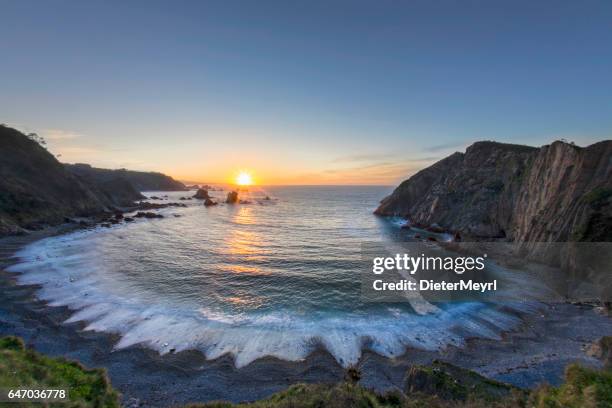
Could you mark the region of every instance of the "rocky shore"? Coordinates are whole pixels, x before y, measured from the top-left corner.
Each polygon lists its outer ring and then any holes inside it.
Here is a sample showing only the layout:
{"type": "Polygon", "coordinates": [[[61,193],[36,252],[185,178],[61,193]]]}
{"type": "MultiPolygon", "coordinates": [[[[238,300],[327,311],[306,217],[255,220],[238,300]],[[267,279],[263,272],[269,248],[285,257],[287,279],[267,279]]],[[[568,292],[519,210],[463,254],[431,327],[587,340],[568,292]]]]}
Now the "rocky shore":
{"type": "Polygon", "coordinates": [[[399,185],[392,194],[382,200],[374,214],[385,216],[398,216],[407,219],[406,228],[418,228],[436,233],[447,232],[457,240],[513,243],[513,250],[525,258],[559,268],[564,275],[558,279],[569,279],[576,284],[568,285],[567,298],[577,298],[585,295],[572,290],[584,282],[594,282],[594,298],[608,304],[612,301],[612,277],[609,272],[612,254],[608,243],[612,242],[612,141],[606,140],[583,148],[560,140],[539,148],[486,141],[474,143],[463,153],[457,152],[420,171],[399,185]]]}
{"type": "MultiPolygon", "coordinates": [[[[87,367],[105,367],[113,385],[122,395],[122,402],[128,406],[166,407],[195,402],[222,400],[237,402],[261,399],[297,383],[313,383],[336,384],[344,379],[345,371],[328,352],[321,347],[302,362],[288,362],[269,357],[258,360],[240,369],[235,368],[232,358],[226,355],[214,360],[206,360],[200,352],[192,350],[162,356],[149,348],[136,346],[121,350],[113,350],[118,338],[112,334],[83,331],[85,323],[63,324],[71,314],[65,307],[51,308],[36,298],[36,287],[16,285],[15,275],[3,270],[17,260],[12,255],[24,245],[52,234],[64,234],[76,226],[64,225],[25,235],[0,238],[0,295],[5,301],[0,304],[0,335],[18,335],[38,351],[51,356],[63,356],[80,361],[87,367]]],[[[612,333],[612,320],[599,314],[589,305],[542,304],[539,313],[522,317],[525,323],[515,331],[506,333],[498,340],[470,339],[464,347],[451,346],[439,351],[428,351],[409,348],[400,358],[388,359],[366,350],[358,364],[361,374],[360,385],[379,392],[401,389],[404,385],[406,372],[414,365],[427,365],[440,360],[522,388],[530,388],[544,382],[557,385],[562,382],[565,366],[576,362],[589,367],[601,368],[604,363],[591,352],[592,345],[604,335],[612,333]]]]}
{"type": "Polygon", "coordinates": [[[170,189],[187,190],[183,184],[160,173],[149,173],[124,170],[109,170],[93,168],[87,165],[65,165],[61,163],[39,143],[35,137],[24,134],[15,129],[2,125],[0,129],[0,206],[0,236],[23,234],[68,222],[86,223],[97,222],[113,222],[114,214],[143,208],[143,196],[140,191],[157,189],[166,190],[170,189]]]}
{"type": "Polygon", "coordinates": [[[558,141],[540,148],[491,142],[478,142],[468,147],[465,153],[456,153],[417,173],[399,185],[391,195],[383,199],[374,213],[381,215],[403,216],[415,225],[428,226],[434,224],[448,231],[459,232],[462,236],[478,239],[503,239],[525,242],[612,241],[612,141],[603,141],[584,148],[558,141]]]}
{"type": "MultiPolygon", "coordinates": [[[[289,362],[270,357],[262,358],[238,370],[228,354],[208,362],[200,351],[190,350],[161,356],[151,349],[137,346],[115,351],[117,335],[85,331],[85,322],[63,324],[72,312],[62,307],[53,308],[36,298],[37,286],[17,286],[14,275],[4,269],[15,262],[14,253],[29,242],[80,228],[109,227],[115,224],[134,222],[136,218],[155,220],[165,216],[156,210],[187,205],[179,202],[163,202],[164,197],[149,197],[153,202],[147,201],[129,180],[104,171],[93,174],[78,173],[63,165],[34,141],[14,129],[0,127],[0,147],[11,153],[0,156],[0,236],[0,282],[0,334],[21,336],[29,346],[49,356],[63,356],[81,361],[86,367],[106,367],[113,386],[120,391],[125,406],[164,407],[211,400],[249,401],[265,398],[296,383],[335,384],[344,380],[346,372],[322,346],[301,362],[289,362]]],[[[485,142],[442,161],[405,182],[381,204],[377,214],[405,216],[416,226],[423,226],[437,233],[452,231],[462,238],[512,239],[520,234],[522,224],[511,209],[522,204],[526,194],[536,193],[545,163],[565,162],[563,184],[573,179],[576,195],[560,212],[574,221],[552,219],[545,213],[553,201],[542,204],[524,204],[525,212],[535,205],[540,218],[551,222],[549,231],[586,232],[580,240],[606,238],[609,204],[606,156],[610,146],[606,143],[585,153],[573,146],[564,144],[537,149],[485,142]],[[584,220],[590,228],[572,229],[584,220]],[[571,163],[554,157],[575,157],[571,163]]],[[[598,339],[612,333],[612,320],[600,314],[590,305],[563,303],[542,304],[535,314],[521,316],[523,325],[495,340],[469,339],[465,345],[434,351],[409,348],[401,357],[389,359],[365,350],[358,364],[359,384],[381,393],[405,388],[406,374],[412,372],[412,385],[417,388],[429,384],[413,367],[435,364],[451,364],[518,387],[529,388],[543,382],[561,384],[565,367],[574,362],[601,369],[607,352],[597,350],[598,339]]],[[[225,203],[212,201],[206,188],[183,200],[200,199],[203,206],[247,204],[236,192],[228,192],[225,203]]],[[[545,191],[556,191],[561,203],[565,202],[564,189],[547,186],[545,191]]],[[[566,235],[549,235],[560,239],[566,235]]]]}

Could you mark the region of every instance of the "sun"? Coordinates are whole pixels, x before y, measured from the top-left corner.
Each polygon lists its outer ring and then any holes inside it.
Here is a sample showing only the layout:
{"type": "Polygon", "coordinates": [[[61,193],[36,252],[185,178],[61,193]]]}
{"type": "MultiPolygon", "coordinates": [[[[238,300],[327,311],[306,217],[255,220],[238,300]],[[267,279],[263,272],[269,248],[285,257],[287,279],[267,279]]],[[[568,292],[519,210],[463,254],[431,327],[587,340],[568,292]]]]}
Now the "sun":
{"type": "Polygon", "coordinates": [[[236,178],[236,184],[242,186],[248,186],[253,184],[252,175],[247,172],[240,172],[236,178]]]}

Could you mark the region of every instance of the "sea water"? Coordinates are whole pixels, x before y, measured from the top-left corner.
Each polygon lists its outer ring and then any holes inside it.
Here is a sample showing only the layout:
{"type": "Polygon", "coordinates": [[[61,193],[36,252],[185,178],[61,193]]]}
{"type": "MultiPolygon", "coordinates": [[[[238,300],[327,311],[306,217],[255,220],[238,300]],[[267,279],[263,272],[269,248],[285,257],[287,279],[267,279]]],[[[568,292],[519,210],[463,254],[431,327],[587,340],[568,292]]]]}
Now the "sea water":
{"type": "MultiPolygon", "coordinates": [[[[293,361],[304,359],[317,347],[325,347],[343,367],[356,363],[365,348],[388,357],[399,356],[408,347],[436,349],[452,344],[460,346],[468,337],[498,338],[501,332],[519,325],[520,318],[506,307],[484,302],[456,302],[438,305],[425,313],[406,303],[387,304],[363,302],[360,295],[360,249],[363,242],[390,242],[411,239],[410,231],[401,228],[398,220],[378,217],[372,214],[379,201],[391,191],[388,187],[335,187],[286,187],[252,188],[240,194],[251,203],[205,207],[200,200],[178,200],[194,192],[150,193],[146,195],[167,196],[164,202],[186,202],[187,208],[167,208],[160,211],[164,219],[142,219],[108,228],[84,230],[35,242],[16,254],[21,261],[10,269],[18,274],[18,283],[40,285],[36,295],[51,306],[65,306],[75,311],[66,323],[85,322],[85,330],[120,333],[117,349],[141,344],[165,353],[191,349],[201,350],[210,360],[229,353],[238,368],[266,355],[293,361]]],[[[211,192],[219,202],[227,192],[211,192]]]]}

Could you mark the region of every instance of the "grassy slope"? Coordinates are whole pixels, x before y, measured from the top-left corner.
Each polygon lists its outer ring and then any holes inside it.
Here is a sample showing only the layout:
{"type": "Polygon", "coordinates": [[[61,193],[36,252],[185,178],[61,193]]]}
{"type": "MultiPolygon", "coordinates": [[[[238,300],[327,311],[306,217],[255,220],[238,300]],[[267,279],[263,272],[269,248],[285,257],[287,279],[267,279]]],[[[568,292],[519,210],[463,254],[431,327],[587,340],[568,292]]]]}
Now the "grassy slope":
{"type": "MultiPolygon", "coordinates": [[[[429,393],[408,391],[404,393],[399,391],[383,395],[377,394],[355,384],[345,383],[333,385],[311,384],[297,384],[264,400],[243,404],[234,404],[223,402],[190,405],[189,408],[315,408],[323,407],[336,408],[346,407],[371,408],[539,408],[612,408],[612,371],[597,371],[570,364],[566,370],[566,382],[558,388],[543,386],[531,391],[523,391],[506,386],[509,392],[503,397],[493,389],[491,394],[482,393],[488,386],[499,387],[499,383],[493,382],[485,384],[466,384],[442,374],[434,369],[433,388],[428,389],[429,393]]],[[[472,372],[474,380],[479,375],[472,372]]]]}
{"type": "MultiPolygon", "coordinates": [[[[428,366],[414,366],[407,372],[405,390],[380,395],[349,381],[333,385],[319,384],[297,384],[264,400],[243,404],[234,404],[223,402],[190,405],[189,408],[321,408],[325,407],[334,408],[350,407],[361,408],[497,408],[612,408],[612,370],[597,371],[570,364],[566,370],[566,382],[560,387],[543,386],[531,391],[523,391],[483,377],[470,371],[439,362],[428,366]]],[[[85,369],[80,364],[60,358],[50,358],[25,348],[22,340],[14,337],[0,338],[0,387],[51,388],[66,388],[70,390],[70,404],[56,404],[63,407],[119,407],[119,395],[111,387],[103,369],[85,369]]],[[[10,405],[13,406],[42,406],[38,404],[10,405]]]]}
{"type": "MultiPolygon", "coordinates": [[[[56,404],[63,407],[93,407],[108,408],[119,407],[119,397],[117,392],[113,390],[104,369],[86,369],[78,363],[61,358],[50,358],[31,350],[26,349],[21,339],[14,337],[5,337],[0,339],[0,387],[9,388],[68,389],[70,404],[56,404]]],[[[41,407],[40,403],[23,404],[22,407],[41,407]]]]}

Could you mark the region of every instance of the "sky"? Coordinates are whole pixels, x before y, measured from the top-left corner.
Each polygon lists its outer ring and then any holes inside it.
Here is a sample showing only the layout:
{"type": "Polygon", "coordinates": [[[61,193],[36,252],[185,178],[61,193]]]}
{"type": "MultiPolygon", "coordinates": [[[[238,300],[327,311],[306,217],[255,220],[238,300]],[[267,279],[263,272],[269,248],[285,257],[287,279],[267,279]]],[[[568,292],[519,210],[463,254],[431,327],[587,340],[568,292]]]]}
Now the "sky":
{"type": "Polygon", "coordinates": [[[230,182],[240,170],[248,170],[259,184],[394,184],[449,154],[481,139],[540,146],[561,138],[584,145],[612,137],[612,1],[192,1],[56,1],[0,0],[0,121],[26,131],[34,131],[46,138],[50,149],[63,162],[84,162],[100,167],[160,171],[182,180],[206,182],[230,182]]]}

